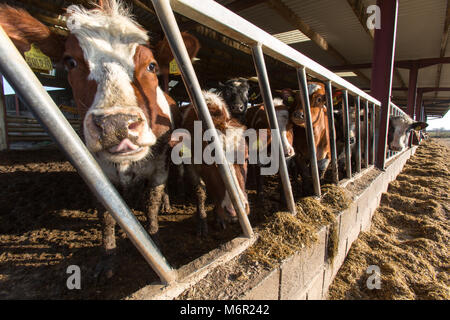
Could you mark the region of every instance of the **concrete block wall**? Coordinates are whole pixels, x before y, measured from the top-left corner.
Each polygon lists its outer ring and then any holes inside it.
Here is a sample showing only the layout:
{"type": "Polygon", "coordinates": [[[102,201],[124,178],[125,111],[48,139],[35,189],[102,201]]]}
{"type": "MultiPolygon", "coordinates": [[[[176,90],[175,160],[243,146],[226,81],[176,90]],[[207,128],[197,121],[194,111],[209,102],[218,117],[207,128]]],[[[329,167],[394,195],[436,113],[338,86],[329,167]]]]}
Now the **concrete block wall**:
{"type": "Polygon", "coordinates": [[[318,240],[313,246],[304,249],[282,262],[280,266],[271,272],[242,298],[247,299],[270,299],[293,300],[311,300],[326,299],[329,287],[343,262],[353,242],[357,239],[360,231],[369,231],[372,217],[380,203],[382,193],[386,191],[390,182],[394,180],[401,171],[406,162],[415,152],[417,146],[400,155],[390,163],[386,170],[373,180],[363,193],[358,196],[349,208],[340,213],[337,217],[339,226],[338,243],[338,252],[331,263],[327,263],[327,238],[329,234],[329,227],[323,227],[318,233],[318,240]]]}

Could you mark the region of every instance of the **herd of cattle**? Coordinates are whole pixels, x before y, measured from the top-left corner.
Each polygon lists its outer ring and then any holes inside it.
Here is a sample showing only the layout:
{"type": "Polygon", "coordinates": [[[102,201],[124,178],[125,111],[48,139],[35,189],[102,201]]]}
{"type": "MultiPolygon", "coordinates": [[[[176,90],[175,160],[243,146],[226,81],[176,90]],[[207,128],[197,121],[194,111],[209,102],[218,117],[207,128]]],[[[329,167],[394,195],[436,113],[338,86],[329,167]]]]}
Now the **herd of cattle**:
{"type": "MultiPolygon", "coordinates": [[[[103,6],[93,9],[86,9],[81,6],[70,6],[68,12],[72,23],[67,24],[70,32],[67,38],[61,37],[23,10],[4,5],[0,6],[0,24],[21,52],[28,51],[31,44],[35,44],[56,63],[61,62],[65,65],[75,101],[82,121],[85,143],[109,178],[124,196],[131,193],[138,194],[146,204],[149,232],[156,241],[158,232],[158,214],[162,206],[168,203],[166,188],[170,164],[170,151],[174,143],[170,136],[174,129],[181,128],[193,133],[194,123],[198,118],[192,105],[181,107],[157,85],[159,66],[173,59],[169,46],[164,40],[151,49],[147,32],[134,21],[126,8],[117,0],[104,1],[103,6]]],[[[223,144],[234,143],[226,137],[227,129],[270,129],[263,104],[248,107],[249,83],[244,77],[226,81],[213,91],[205,91],[204,95],[215,126],[220,132],[223,144]]],[[[274,104],[286,158],[293,159],[302,177],[303,184],[308,184],[310,179],[309,158],[303,109],[299,92],[289,89],[283,89],[275,94],[274,104]]],[[[213,201],[219,221],[236,220],[236,213],[216,166],[203,163],[184,167],[184,176],[192,185],[197,198],[198,224],[198,234],[204,237],[207,233],[205,202],[207,195],[213,201]]],[[[318,165],[321,175],[325,172],[331,159],[329,129],[324,85],[319,82],[310,82],[308,86],[311,105],[311,111],[318,165]]],[[[104,256],[99,270],[107,278],[112,276],[116,249],[115,234],[115,220],[103,209],[99,209],[102,222],[104,256]]],[[[425,128],[426,124],[414,122],[403,116],[390,118],[389,135],[389,149],[397,151],[403,148],[408,130],[425,128]]],[[[248,214],[249,208],[245,187],[248,163],[229,165],[242,201],[248,214]]],[[[344,150],[341,109],[336,108],[336,128],[338,153],[341,160],[344,150]]],[[[199,41],[192,35],[184,33],[183,38],[190,55],[193,59],[200,49],[199,41]]],[[[261,184],[257,183],[257,190],[261,192],[261,184]]]]}

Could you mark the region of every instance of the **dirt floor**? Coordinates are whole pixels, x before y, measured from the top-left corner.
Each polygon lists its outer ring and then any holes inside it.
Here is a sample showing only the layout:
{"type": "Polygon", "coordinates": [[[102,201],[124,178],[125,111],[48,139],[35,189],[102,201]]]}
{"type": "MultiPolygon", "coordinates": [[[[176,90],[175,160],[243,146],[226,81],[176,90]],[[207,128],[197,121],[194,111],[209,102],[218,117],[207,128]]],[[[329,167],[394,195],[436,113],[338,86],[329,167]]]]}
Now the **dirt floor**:
{"type": "Polygon", "coordinates": [[[390,185],[387,193],[383,194],[380,206],[374,216],[370,231],[362,233],[358,240],[354,242],[345,261],[329,290],[329,299],[450,299],[450,257],[449,253],[450,231],[449,215],[450,211],[450,198],[449,194],[450,174],[449,156],[450,158],[449,140],[442,141],[434,139],[423,144],[405,166],[401,174],[390,185]],[[365,272],[370,265],[379,266],[381,275],[381,288],[369,290],[367,286],[370,275],[365,272]]]}
{"type": "MultiPolygon", "coordinates": [[[[96,209],[89,190],[72,166],[57,149],[28,151],[11,151],[0,154],[0,299],[120,299],[159,279],[121,230],[117,226],[119,267],[115,276],[106,284],[100,284],[94,276],[95,269],[100,257],[101,231],[96,209]],[[81,269],[81,290],[68,290],[66,284],[68,276],[66,272],[69,265],[78,265],[81,269]]],[[[224,230],[218,228],[215,224],[211,205],[208,206],[210,231],[209,238],[199,240],[196,236],[195,205],[188,191],[186,198],[180,198],[175,189],[174,179],[169,185],[172,207],[171,214],[159,216],[160,228],[161,251],[173,267],[177,268],[190,262],[242,233],[239,224],[230,225],[224,230]]],[[[257,200],[255,190],[248,190],[251,211],[250,220],[253,226],[258,226],[265,218],[265,212],[277,212],[280,208],[278,182],[277,177],[267,177],[262,199],[257,200]]],[[[132,210],[145,226],[145,215],[137,208],[132,210]]]]}

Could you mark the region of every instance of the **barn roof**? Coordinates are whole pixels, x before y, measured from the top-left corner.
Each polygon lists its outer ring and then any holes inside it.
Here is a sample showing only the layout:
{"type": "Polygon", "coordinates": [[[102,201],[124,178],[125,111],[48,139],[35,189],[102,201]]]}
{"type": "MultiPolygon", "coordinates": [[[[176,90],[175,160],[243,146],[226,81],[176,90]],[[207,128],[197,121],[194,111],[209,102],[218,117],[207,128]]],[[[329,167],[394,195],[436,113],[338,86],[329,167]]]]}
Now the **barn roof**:
{"type": "MultiPolygon", "coordinates": [[[[288,42],[290,46],[335,72],[344,72],[345,79],[363,89],[370,89],[371,65],[373,53],[373,32],[366,27],[367,16],[366,7],[376,3],[376,0],[281,0],[215,0],[264,30],[288,42]],[[319,41],[325,41],[331,49],[325,50],[319,41]]],[[[406,106],[407,90],[409,78],[409,67],[422,59],[450,57],[450,49],[447,44],[450,18],[450,0],[399,0],[398,28],[396,45],[393,102],[402,107],[406,106]]],[[[239,43],[183,17],[178,16],[180,28],[192,32],[198,36],[202,45],[195,67],[202,84],[207,85],[235,76],[256,76],[249,49],[245,44],[239,43]]],[[[425,113],[430,117],[442,117],[450,107],[450,91],[444,89],[450,87],[450,64],[434,64],[420,69],[418,80],[418,87],[423,88],[424,94],[425,113]],[[441,91],[434,91],[438,86],[441,91]]],[[[88,5],[90,1],[82,0],[73,1],[59,0],[40,1],[36,0],[5,0],[6,3],[27,8],[39,19],[48,25],[55,27],[55,31],[64,33],[64,23],[60,15],[64,13],[64,8],[73,3],[88,5]]],[[[133,11],[139,23],[149,30],[151,38],[158,42],[163,33],[149,1],[127,0],[133,7],[133,11]]],[[[268,57],[268,71],[273,89],[298,85],[295,70],[268,57]]],[[[172,92],[182,95],[183,89],[181,80],[172,92]]]]}

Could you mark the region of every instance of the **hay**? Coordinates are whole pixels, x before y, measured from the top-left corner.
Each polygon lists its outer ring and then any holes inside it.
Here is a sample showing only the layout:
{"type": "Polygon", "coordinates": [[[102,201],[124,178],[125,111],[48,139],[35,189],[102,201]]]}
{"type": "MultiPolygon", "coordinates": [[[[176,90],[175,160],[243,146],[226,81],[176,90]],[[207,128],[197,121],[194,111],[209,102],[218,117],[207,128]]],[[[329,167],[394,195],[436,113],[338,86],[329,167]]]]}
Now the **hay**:
{"type": "Polygon", "coordinates": [[[418,149],[414,157],[408,161],[398,179],[391,184],[387,194],[383,195],[380,206],[374,216],[370,233],[363,233],[351,248],[345,262],[329,289],[329,298],[337,299],[450,299],[449,289],[450,281],[449,271],[450,267],[450,258],[448,250],[450,239],[450,225],[448,221],[450,202],[448,195],[449,173],[448,159],[450,155],[450,151],[434,141],[428,141],[418,149]],[[366,272],[369,265],[376,265],[380,267],[381,275],[381,290],[368,290],[366,283],[369,276],[366,272]]]}
{"type": "Polygon", "coordinates": [[[324,226],[329,226],[329,234],[327,246],[327,256],[329,261],[333,261],[338,249],[338,224],[336,218],[337,213],[347,208],[351,202],[350,196],[345,190],[333,185],[326,185],[322,187],[323,198],[319,200],[312,197],[308,197],[301,199],[296,202],[297,215],[295,216],[286,212],[278,212],[271,216],[267,217],[268,221],[261,226],[258,241],[250,248],[246,252],[246,257],[247,261],[262,263],[269,268],[273,268],[274,266],[301,249],[310,245],[317,240],[316,233],[324,226]]]}
{"type": "Polygon", "coordinates": [[[311,226],[298,220],[295,216],[287,212],[277,212],[262,226],[258,240],[255,244],[246,251],[246,259],[252,262],[259,262],[264,264],[271,269],[278,263],[292,255],[297,251],[309,245],[317,240],[314,230],[311,226]]]}

